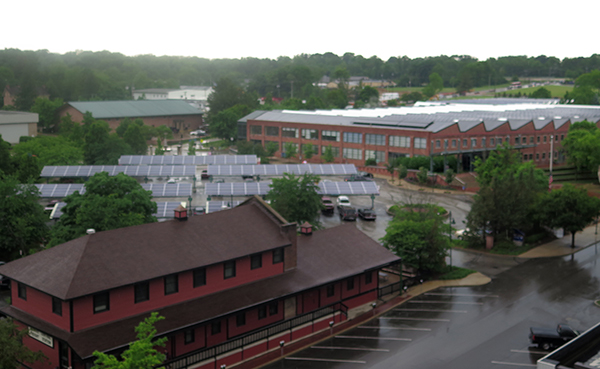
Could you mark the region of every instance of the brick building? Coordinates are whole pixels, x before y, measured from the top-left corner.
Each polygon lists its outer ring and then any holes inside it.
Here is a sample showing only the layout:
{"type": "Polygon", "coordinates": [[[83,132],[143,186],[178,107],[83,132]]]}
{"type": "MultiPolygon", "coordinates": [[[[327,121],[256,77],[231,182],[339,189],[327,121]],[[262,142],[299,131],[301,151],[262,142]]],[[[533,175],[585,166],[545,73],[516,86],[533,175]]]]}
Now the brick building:
{"type": "Polygon", "coordinates": [[[469,170],[475,157],[484,157],[492,150],[506,142],[520,150],[525,160],[533,160],[538,166],[547,166],[552,155],[557,163],[564,162],[561,143],[568,131],[570,124],[586,119],[597,124],[600,120],[600,106],[557,105],[555,100],[501,99],[482,100],[441,102],[421,102],[412,107],[318,111],[256,111],[238,121],[238,138],[265,145],[270,142],[277,142],[280,152],[286,142],[295,143],[300,155],[307,144],[312,144],[318,153],[311,161],[318,162],[326,147],[331,146],[337,163],[345,162],[363,166],[366,159],[374,158],[378,162],[387,162],[392,158],[408,156],[457,155],[464,169],[469,170]]]}
{"type": "Polygon", "coordinates": [[[82,122],[85,113],[90,112],[95,119],[107,121],[111,129],[116,129],[122,120],[126,118],[134,119],[139,118],[143,120],[145,125],[156,127],[162,125],[169,127],[176,133],[184,131],[192,131],[201,127],[203,123],[202,112],[183,101],[173,100],[128,100],[124,101],[103,101],[81,102],[69,102],[59,109],[59,114],[61,118],[69,114],[74,122],[82,122]]]}
{"type": "Polygon", "coordinates": [[[297,236],[297,224],[288,222],[259,198],[255,196],[233,209],[190,218],[143,225],[90,234],[1,266],[0,273],[11,278],[11,305],[0,310],[30,331],[24,342],[30,349],[42,351],[49,359],[48,363],[30,365],[35,369],[66,368],[83,369],[92,366],[94,349],[118,355],[135,339],[134,327],[154,310],[166,318],[156,324],[158,335],[168,337],[166,348],[169,363],[178,368],[216,368],[256,357],[278,348],[281,341],[289,343],[319,332],[328,332],[331,322],[339,324],[348,319],[348,310],[369,304],[378,298],[379,288],[378,270],[399,263],[399,259],[352,225],[346,225],[297,236]]]}

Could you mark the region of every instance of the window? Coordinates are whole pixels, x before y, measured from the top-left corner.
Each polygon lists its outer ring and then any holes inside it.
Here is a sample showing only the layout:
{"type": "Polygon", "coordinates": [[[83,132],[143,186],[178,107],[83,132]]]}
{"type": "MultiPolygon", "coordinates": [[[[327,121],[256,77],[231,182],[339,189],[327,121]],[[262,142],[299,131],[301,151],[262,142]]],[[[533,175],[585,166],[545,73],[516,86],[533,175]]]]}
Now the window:
{"type": "Polygon", "coordinates": [[[344,132],[344,142],[351,143],[362,143],[362,133],[344,132]]]}
{"type": "Polygon", "coordinates": [[[236,315],[236,326],[238,327],[243,326],[246,324],[245,313],[240,313],[236,315]]]}
{"type": "Polygon", "coordinates": [[[174,274],[175,275],[166,276],[164,279],[164,291],[165,295],[173,294],[178,292],[178,275],[174,274]]]}
{"type": "Polygon", "coordinates": [[[366,272],[365,275],[365,284],[369,284],[372,283],[372,272],[366,272]]]}
{"type": "Polygon", "coordinates": [[[427,142],[425,138],[414,138],[414,148],[419,149],[426,149],[427,147],[427,142]]]}
{"type": "Polygon", "coordinates": [[[543,142],[546,143],[547,143],[547,136],[543,136],[543,142]]]}
{"type": "Polygon", "coordinates": [[[302,138],[312,140],[317,140],[318,138],[318,131],[314,129],[302,129],[302,138]]]}
{"type": "Polygon", "coordinates": [[[339,142],[340,140],[340,132],[338,131],[327,131],[323,130],[321,133],[321,139],[327,141],[332,141],[339,142]]]}
{"type": "Polygon", "coordinates": [[[228,261],[224,263],[224,279],[226,279],[231,278],[236,276],[236,267],[235,260],[231,261],[228,261]]]}
{"type": "Polygon", "coordinates": [[[24,300],[27,300],[27,290],[25,285],[20,283],[18,283],[18,297],[24,300]]]}
{"type": "Polygon", "coordinates": [[[198,268],[193,271],[193,287],[195,288],[201,286],[206,285],[206,269],[204,268],[198,268]]]}
{"type": "Polygon", "coordinates": [[[490,138],[490,144],[492,147],[495,146],[495,140],[494,138],[490,138]]]}
{"type": "Polygon", "coordinates": [[[560,139],[561,141],[564,140],[564,134],[563,136],[562,134],[560,139]]]}
{"type": "Polygon", "coordinates": [[[558,142],[558,135],[553,136],[555,137],[555,142],[558,142]]]}
{"type": "Polygon", "coordinates": [[[343,148],[343,154],[344,158],[351,159],[362,160],[362,150],[360,149],[343,148]]]}
{"type": "Polygon", "coordinates": [[[62,316],[62,301],[59,299],[55,297],[52,297],[52,312],[57,315],[62,316]]]}
{"type": "Polygon", "coordinates": [[[278,314],[278,302],[274,302],[269,305],[269,314],[270,316],[278,314]]]}
{"type": "Polygon", "coordinates": [[[444,149],[447,149],[448,147],[448,139],[444,139],[444,149]]]}
{"type": "Polygon", "coordinates": [[[529,142],[532,144],[534,143],[534,136],[530,136],[529,142]]]}
{"type": "Polygon", "coordinates": [[[482,147],[486,147],[486,139],[485,137],[481,139],[482,147]]]}
{"type": "Polygon", "coordinates": [[[149,300],[149,284],[150,283],[146,282],[145,283],[141,283],[134,285],[134,302],[137,303],[149,300]]]}
{"type": "Polygon", "coordinates": [[[527,161],[528,154],[527,156],[527,154],[523,154],[523,161],[527,161]]]}
{"type": "Polygon", "coordinates": [[[266,126],[265,128],[265,132],[266,136],[279,136],[279,127],[266,126]]]}
{"type": "Polygon", "coordinates": [[[463,148],[467,148],[468,146],[468,141],[467,139],[463,139],[462,144],[463,148]]]}
{"type": "Polygon", "coordinates": [[[184,330],[184,344],[189,344],[194,342],[195,340],[195,331],[194,329],[184,330]]]}
{"type": "Polygon", "coordinates": [[[267,310],[266,306],[260,306],[258,310],[258,320],[263,319],[267,317],[267,310]]]}
{"type": "Polygon", "coordinates": [[[251,269],[257,269],[262,267],[262,254],[251,255],[251,269]]]}
{"type": "Polygon", "coordinates": [[[539,161],[539,153],[536,153],[536,161],[539,161]]]}
{"type": "Polygon", "coordinates": [[[475,138],[471,138],[471,147],[473,148],[477,147],[477,139],[475,138]]]}
{"type": "Polygon", "coordinates": [[[335,286],[333,285],[328,285],[326,288],[326,296],[328,297],[332,297],[334,294],[335,290],[335,286]]]}
{"type": "Polygon", "coordinates": [[[221,321],[215,321],[217,322],[212,322],[211,327],[211,335],[215,335],[221,333],[221,321]]]}
{"type": "Polygon", "coordinates": [[[502,145],[503,139],[501,138],[497,138],[497,143],[498,145],[502,145]]]}
{"type": "MultiPolygon", "coordinates": [[[[340,148],[338,147],[331,146],[331,149],[334,158],[335,157],[340,157],[340,148]]],[[[324,155],[326,151],[327,147],[330,147],[330,146],[326,146],[322,146],[321,155],[324,155]]]]}
{"type": "Polygon", "coordinates": [[[520,137],[515,137],[515,144],[520,144],[520,137]]]}
{"type": "Polygon", "coordinates": [[[284,252],[283,248],[279,248],[274,250],[273,251],[273,264],[282,263],[284,260],[284,252]]]}
{"type": "Polygon", "coordinates": [[[385,160],[385,152],[381,151],[369,150],[365,150],[365,160],[371,159],[375,159],[377,163],[378,162],[384,162],[385,160]]]}
{"type": "Polygon", "coordinates": [[[94,313],[99,313],[104,311],[108,311],[110,309],[109,302],[109,293],[107,292],[103,292],[105,293],[100,293],[93,296],[93,305],[94,313]]]}
{"type": "Polygon", "coordinates": [[[533,154],[529,154],[529,160],[533,160],[533,154]]]}
{"type": "Polygon", "coordinates": [[[353,290],[354,288],[354,278],[351,278],[347,280],[347,290],[353,290]]]}
{"type": "Polygon", "coordinates": [[[436,148],[440,148],[441,147],[440,140],[436,140],[435,145],[436,143],[436,148]]]}
{"type": "Polygon", "coordinates": [[[456,148],[456,139],[453,139],[451,143],[451,147],[454,148],[456,148]]]}
{"type": "Polygon", "coordinates": [[[546,158],[546,153],[542,153],[542,160],[545,160],[546,158]]]}
{"type": "Polygon", "coordinates": [[[250,128],[250,134],[253,135],[262,135],[262,126],[256,125],[251,125],[250,128]]]}
{"type": "Polygon", "coordinates": [[[374,145],[385,146],[386,144],[385,135],[373,134],[366,134],[365,137],[365,143],[368,145],[374,145]]]}
{"type": "Polygon", "coordinates": [[[390,136],[389,139],[389,146],[410,148],[411,137],[401,136],[390,136]]]}
{"type": "Polygon", "coordinates": [[[282,137],[294,138],[298,138],[298,130],[299,129],[295,128],[282,127],[282,137]]]}
{"type": "Polygon", "coordinates": [[[537,143],[540,143],[541,139],[541,137],[539,136],[537,136],[537,143]]]}

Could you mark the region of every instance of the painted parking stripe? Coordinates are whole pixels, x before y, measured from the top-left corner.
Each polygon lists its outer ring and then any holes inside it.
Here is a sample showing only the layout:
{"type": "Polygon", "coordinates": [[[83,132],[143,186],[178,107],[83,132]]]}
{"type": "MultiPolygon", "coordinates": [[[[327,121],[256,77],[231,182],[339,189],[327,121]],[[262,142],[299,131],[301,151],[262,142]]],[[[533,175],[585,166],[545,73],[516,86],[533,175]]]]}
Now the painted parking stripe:
{"type": "Polygon", "coordinates": [[[385,329],[400,330],[419,331],[431,331],[431,329],[427,328],[422,328],[402,327],[396,327],[378,326],[360,326],[356,328],[367,329],[385,329]]]}
{"type": "Polygon", "coordinates": [[[522,350],[509,350],[512,352],[516,353],[520,353],[533,354],[545,355],[549,352],[540,351],[536,351],[522,350]]]}
{"type": "Polygon", "coordinates": [[[497,298],[500,296],[496,295],[476,294],[463,294],[443,293],[426,293],[423,295],[442,296],[453,296],[472,297],[488,297],[497,298]]]}
{"type": "Polygon", "coordinates": [[[412,339],[404,338],[383,337],[362,336],[339,336],[339,335],[334,337],[334,338],[355,339],[363,339],[382,340],[403,341],[412,341],[412,339]]]}
{"type": "Polygon", "coordinates": [[[366,361],[350,360],[345,360],[327,359],[313,358],[293,357],[285,357],[285,360],[305,361],[324,362],[348,363],[365,364],[366,364],[366,361]]]}
{"type": "Polygon", "coordinates": [[[448,319],[425,318],[420,318],[402,317],[379,317],[379,319],[392,320],[400,320],[419,321],[423,321],[442,322],[450,322],[450,320],[448,319]]]}
{"type": "Polygon", "coordinates": [[[467,311],[465,310],[449,310],[429,309],[393,309],[393,311],[403,312],[438,312],[457,313],[467,313],[467,311]]]}
{"type": "Polygon", "coordinates": [[[320,349],[342,350],[344,350],[363,351],[382,352],[388,352],[391,350],[387,349],[362,348],[342,347],[326,346],[311,346],[311,348],[320,349]]]}
{"type": "Polygon", "coordinates": [[[454,304],[473,305],[483,305],[483,303],[477,302],[467,302],[447,301],[434,301],[414,300],[410,300],[409,303],[414,303],[433,304],[454,304]]]}
{"type": "Polygon", "coordinates": [[[507,362],[492,361],[491,363],[494,364],[503,365],[518,366],[533,367],[537,367],[537,365],[535,364],[516,363],[507,362]]]}

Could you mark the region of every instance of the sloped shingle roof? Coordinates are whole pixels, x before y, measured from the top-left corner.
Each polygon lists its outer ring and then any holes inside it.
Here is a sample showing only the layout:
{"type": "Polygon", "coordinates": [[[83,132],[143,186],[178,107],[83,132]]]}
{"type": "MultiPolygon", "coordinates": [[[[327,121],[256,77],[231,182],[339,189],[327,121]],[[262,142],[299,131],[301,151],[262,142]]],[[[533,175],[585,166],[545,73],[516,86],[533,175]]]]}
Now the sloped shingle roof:
{"type": "Polygon", "coordinates": [[[126,101],[103,101],[81,102],[71,102],[67,103],[82,113],[90,112],[94,118],[99,119],[124,118],[127,117],[131,118],[144,117],[187,115],[199,115],[203,113],[182,100],[128,100],[126,101]]]}

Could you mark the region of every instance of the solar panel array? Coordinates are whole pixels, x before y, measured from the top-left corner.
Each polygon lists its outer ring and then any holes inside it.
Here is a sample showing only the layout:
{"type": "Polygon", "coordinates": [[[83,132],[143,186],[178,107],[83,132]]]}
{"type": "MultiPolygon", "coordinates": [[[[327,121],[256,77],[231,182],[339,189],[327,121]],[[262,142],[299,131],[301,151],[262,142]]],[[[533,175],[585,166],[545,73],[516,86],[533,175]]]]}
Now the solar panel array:
{"type": "Polygon", "coordinates": [[[348,175],[357,173],[356,167],[352,164],[268,164],[264,165],[210,165],[208,168],[208,175],[217,176],[239,176],[244,175],[281,176],[285,173],[300,175],[307,173],[318,175],[348,175]]]}
{"type": "Polygon", "coordinates": [[[45,166],[41,173],[41,177],[48,177],[52,178],[59,177],[90,177],[99,172],[107,172],[111,177],[119,173],[124,173],[130,176],[135,176],[142,177],[146,176],[150,177],[167,176],[195,176],[196,167],[192,165],[188,166],[181,165],[159,166],[142,165],[140,166],[45,166]]]}
{"type": "Polygon", "coordinates": [[[142,184],[142,187],[146,190],[152,191],[152,197],[188,197],[192,195],[192,189],[193,185],[189,183],[177,183],[173,184],[142,184]]]}
{"type": "Polygon", "coordinates": [[[208,201],[207,204],[206,209],[206,213],[212,213],[231,208],[236,206],[240,204],[242,202],[240,201],[208,201]]]}
{"type": "Polygon", "coordinates": [[[77,190],[82,195],[85,191],[84,184],[37,184],[35,185],[40,191],[40,196],[43,198],[60,198],[65,197],[72,194],[77,190]]]}
{"type": "MultiPolygon", "coordinates": [[[[262,182],[223,183],[207,183],[205,186],[205,194],[209,196],[241,196],[266,195],[270,190],[270,181],[262,182]]],[[[367,181],[362,182],[323,182],[319,183],[318,193],[322,195],[329,195],[333,196],[346,195],[379,195],[379,188],[375,182],[367,181]]]]}
{"type": "Polygon", "coordinates": [[[154,156],[145,156],[141,155],[131,156],[125,155],[120,157],[119,161],[119,165],[231,165],[235,164],[254,165],[258,162],[256,155],[228,155],[186,156],[164,156],[160,155],[154,156]]]}
{"type": "MultiPolygon", "coordinates": [[[[157,212],[152,214],[158,218],[174,218],[174,211],[182,202],[157,202],[157,212]]],[[[54,211],[51,213],[50,218],[53,219],[59,219],[62,215],[62,209],[66,206],[66,202],[59,202],[56,206],[54,211]]]]}

